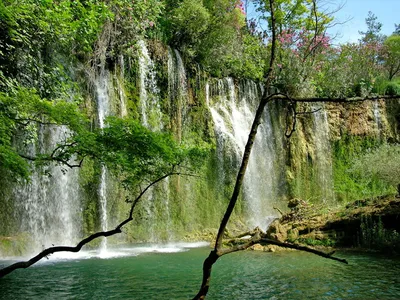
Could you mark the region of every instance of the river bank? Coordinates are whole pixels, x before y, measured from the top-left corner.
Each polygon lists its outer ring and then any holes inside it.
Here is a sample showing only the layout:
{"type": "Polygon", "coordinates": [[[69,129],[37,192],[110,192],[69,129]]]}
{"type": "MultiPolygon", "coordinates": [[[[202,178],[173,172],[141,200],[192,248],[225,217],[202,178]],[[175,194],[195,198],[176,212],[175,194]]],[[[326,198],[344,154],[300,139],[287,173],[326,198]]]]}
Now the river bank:
{"type": "Polygon", "coordinates": [[[305,201],[298,199],[293,199],[289,203],[290,212],[284,214],[278,219],[273,222],[269,228],[267,233],[270,237],[282,242],[288,242],[316,246],[342,248],[346,248],[367,249],[400,254],[400,224],[399,220],[400,216],[400,197],[396,196],[383,196],[378,198],[355,201],[344,206],[329,209],[322,204],[318,205],[313,205],[305,201]]]}

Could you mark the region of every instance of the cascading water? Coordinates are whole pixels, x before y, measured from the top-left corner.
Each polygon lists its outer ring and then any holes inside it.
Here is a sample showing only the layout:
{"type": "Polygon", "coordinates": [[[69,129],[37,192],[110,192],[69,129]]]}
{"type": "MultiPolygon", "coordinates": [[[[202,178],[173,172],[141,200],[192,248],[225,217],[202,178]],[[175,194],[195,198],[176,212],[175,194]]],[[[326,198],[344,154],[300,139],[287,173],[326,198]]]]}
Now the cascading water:
{"type": "MultiPolygon", "coordinates": [[[[148,50],[144,41],[139,41],[138,43],[140,52],[138,61],[139,77],[140,105],[139,110],[142,124],[149,129],[154,131],[158,131],[164,129],[161,107],[160,105],[161,101],[160,90],[157,84],[155,65],[149,54],[148,50]]],[[[148,242],[159,242],[163,231],[169,232],[169,228],[156,228],[156,224],[163,221],[168,227],[169,213],[169,182],[165,181],[163,184],[150,188],[145,197],[144,205],[144,210],[146,214],[148,237],[148,242]],[[159,204],[157,200],[159,197],[160,191],[163,199],[159,204]],[[159,211],[164,212],[161,216],[159,211]]],[[[172,237],[168,234],[164,235],[164,240],[172,237]]]]}
{"type": "Polygon", "coordinates": [[[120,112],[120,116],[125,118],[128,114],[127,106],[126,103],[126,99],[123,86],[123,82],[122,82],[125,76],[124,71],[125,67],[124,56],[120,55],[118,59],[119,63],[120,73],[118,77],[117,75],[117,87],[119,99],[120,112]]]}
{"type": "MultiPolygon", "coordinates": [[[[219,164],[220,177],[223,181],[227,175],[224,170],[237,170],[242,157],[253,120],[256,108],[260,98],[260,89],[254,82],[248,81],[244,81],[240,84],[238,94],[240,98],[236,97],[236,92],[233,80],[229,78],[218,80],[216,84],[206,89],[210,94],[205,96],[210,104],[210,109],[215,125],[215,132],[217,139],[217,152],[219,164]]],[[[274,162],[277,161],[277,154],[272,144],[274,138],[272,133],[270,116],[266,110],[263,118],[263,122],[260,126],[249,162],[243,185],[244,191],[244,197],[247,204],[248,212],[248,225],[251,227],[259,226],[265,230],[269,224],[274,213],[272,209],[272,202],[276,200],[277,185],[278,185],[274,162]]]]}
{"type": "MultiPolygon", "coordinates": [[[[109,114],[110,109],[109,90],[109,72],[102,68],[95,83],[97,106],[97,110],[99,126],[101,128],[105,128],[105,119],[109,114]]],[[[100,184],[99,182],[98,193],[100,206],[101,224],[101,231],[107,231],[108,227],[107,202],[107,169],[103,164],[101,167],[100,184]]],[[[103,238],[100,248],[100,253],[105,253],[107,250],[107,239],[103,238]]]]}
{"type": "MultiPolygon", "coordinates": [[[[39,168],[35,168],[30,182],[16,188],[15,193],[17,201],[17,217],[20,221],[20,231],[25,232],[32,238],[31,251],[35,252],[54,245],[72,245],[80,235],[81,214],[80,209],[80,194],[78,180],[78,169],[71,169],[65,166],[53,163],[45,167],[39,168]]],[[[43,125],[38,128],[38,140],[36,145],[30,147],[29,154],[32,156],[42,153],[50,153],[56,148],[58,143],[62,143],[69,137],[70,133],[65,126],[43,125]]]]}
{"type": "Polygon", "coordinates": [[[333,178],[332,155],[331,146],[329,136],[330,131],[329,126],[327,113],[323,105],[318,106],[313,104],[312,109],[314,111],[313,116],[314,135],[315,143],[315,166],[316,174],[315,178],[318,183],[320,195],[316,195],[324,202],[333,201],[335,197],[333,187],[333,178]]]}
{"type": "Polygon", "coordinates": [[[176,50],[168,49],[168,92],[170,101],[171,111],[170,113],[173,120],[175,134],[178,140],[181,141],[182,135],[182,128],[187,108],[186,104],[188,100],[188,95],[187,78],[184,64],[179,52],[176,50]]]}
{"type": "Polygon", "coordinates": [[[382,126],[382,122],[379,109],[379,100],[375,100],[373,103],[373,112],[376,125],[377,133],[378,137],[380,137],[380,134],[382,126]]]}
{"type": "Polygon", "coordinates": [[[146,127],[152,130],[160,130],[163,128],[162,119],[162,114],[160,106],[160,91],[157,85],[155,65],[150,56],[147,48],[145,42],[141,40],[138,43],[140,50],[139,57],[139,61],[140,107],[139,107],[142,124],[146,127]]]}

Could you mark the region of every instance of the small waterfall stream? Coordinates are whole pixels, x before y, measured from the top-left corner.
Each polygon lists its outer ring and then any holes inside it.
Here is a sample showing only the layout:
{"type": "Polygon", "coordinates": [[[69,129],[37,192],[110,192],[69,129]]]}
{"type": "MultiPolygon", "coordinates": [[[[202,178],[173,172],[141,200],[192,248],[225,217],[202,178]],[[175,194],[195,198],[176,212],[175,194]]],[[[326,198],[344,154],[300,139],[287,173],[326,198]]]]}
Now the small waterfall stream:
{"type": "MultiPolygon", "coordinates": [[[[139,41],[139,57],[138,61],[140,105],[139,109],[142,124],[149,129],[153,131],[161,131],[164,127],[163,121],[163,116],[160,105],[161,101],[160,90],[157,83],[155,65],[149,54],[149,52],[144,41],[139,41]]],[[[169,230],[168,225],[170,221],[169,204],[169,181],[165,180],[164,182],[156,187],[150,188],[144,198],[144,208],[146,215],[147,229],[150,242],[160,242],[163,231],[168,232],[169,230]],[[165,223],[165,228],[156,228],[159,222],[165,223]],[[161,209],[162,214],[158,213],[161,209]],[[160,194],[163,199],[160,199],[160,194]]],[[[163,235],[170,241],[171,234],[163,235]]]]}
{"type": "MultiPolygon", "coordinates": [[[[97,107],[97,112],[99,125],[100,129],[105,127],[105,118],[109,115],[110,107],[110,102],[108,94],[109,88],[109,72],[102,67],[95,82],[96,95],[97,107]]],[[[101,231],[107,231],[108,229],[107,198],[107,168],[102,164],[101,169],[100,181],[98,189],[98,194],[100,206],[100,215],[101,231]]],[[[107,239],[103,238],[101,243],[100,250],[101,253],[105,253],[107,250],[107,239]]]]}
{"type": "Polygon", "coordinates": [[[182,137],[182,128],[187,111],[188,93],[187,79],[185,67],[182,59],[179,52],[177,50],[173,50],[169,48],[168,51],[168,92],[170,103],[170,114],[172,118],[174,131],[178,141],[181,141],[182,137]]]}
{"type": "Polygon", "coordinates": [[[313,119],[315,146],[315,164],[316,174],[315,178],[318,183],[320,195],[315,195],[324,203],[334,200],[333,177],[332,154],[329,136],[329,126],[327,112],[324,107],[324,105],[313,105],[311,110],[316,111],[313,115],[313,119]]]}
{"type": "Polygon", "coordinates": [[[120,70],[119,74],[116,78],[117,87],[119,99],[120,113],[119,115],[122,117],[126,117],[128,115],[128,111],[126,101],[126,96],[124,90],[124,82],[123,82],[125,75],[124,71],[125,69],[125,62],[124,57],[125,56],[121,55],[118,58],[118,62],[120,70]]]}
{"type": "Polygon", "coordinates": [[[373,110],[374,118],[376,126],[377,137],[380,138],[381,138],[382,122],[380,111],[379,102],[379,100],[375,100],[374,102],[373,100],[373,110]]]}
{"type": "Polygon", "coordinates": [[[150,56],[147,48],[145,42],[141,40],[138,43],[140,52],[139,53],[139,68],[140,102],[140,113],[142,124],[146,127],[152,130],[161,130],[163,127],[162,118],[162,114],[160,106],[160,91],[156,79],[156,72],[154,63],[150,56]]]}

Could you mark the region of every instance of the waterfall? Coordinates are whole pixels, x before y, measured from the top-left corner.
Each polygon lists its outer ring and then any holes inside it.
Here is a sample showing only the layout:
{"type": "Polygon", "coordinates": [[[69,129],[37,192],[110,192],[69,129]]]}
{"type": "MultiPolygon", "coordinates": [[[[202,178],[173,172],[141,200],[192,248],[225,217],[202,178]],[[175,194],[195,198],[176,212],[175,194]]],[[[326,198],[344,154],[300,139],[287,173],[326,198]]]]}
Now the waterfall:
{"type": "Polygon", "coordinates": [[[140,104],[139,108],[142,124],[146,127],[153,130],[160,130],[163,128],[162,119],[162,114],[160,104],[160,90],[157,84],[156,77],[156,72],[155,65],[150,56],[147,48],[145,42],[141,40],[138,43],[140,49],[139,58],[139,70],[140,100],[140,104]]]}
{"type": "Polygon", "coordinates": [[[382,126],[382,122],[379,109],[379,100],[375,100],[374,102],[373,100],[373,111],[375,123],[376,125],[378,139],[380,136],[380,134],[382,126]]]}
{"type": "MultiPolygon", "coordinates": [[[[17,201],[16,205],[18,214],[16,217],[20,222],[20,232],[25,232],[32,239],[32,243],[29,249],[35,252],[54,245],[73,245],[80,235],[81,214],[80,207],[80,194],[78,180],[78,169],[71,169],[60,164],[53,163],[49,165],[41,168],[35,168],[31,177],[31,181],[22,186],[17,186],[14,191],[17,201]]],[[[47,125],[38,127],[38,139],[37,144],[30,146],[29,155],[34,156],[43,153],[50,153],[60,144],[66,141],[70,134],[69,130],[64,126],[47,125]]]]}
{"type": "Polygon", "coordinates": [[[117,76],[117,87],[119,99],[120,112],[120,116],[125,118],[128,114],[128,112],[126,104],[126,99],[124,91],[124,86],[122,81],[124,80],[125,75],[124,71],[125,67],[124,56],[120,55],[118,59],[120,69],[119,76],[117,76]]]}
{"type": "Polygon", "coordinates": [[[173,124],[173,128],[178,141],[181,141],[182,137],[182,128],[187,111],[188,93],[187,78],[185,68],[180,53],[176,50],[168,49],[168,93],[170,101],[170,113],[172,120],[173,124]]]}
{"type": "MultiPolygon", "coordinates": [[[[227,174],[226,170],[236,173],[240,164],[258,103],[261,95],[261,89],[253,82],[247,80],[240,83],[237,94],[233,79],[227,78],[217,81],[215,85],[206,89],[206,99],[210,104],[210,109],[215,126],[215,132],[217,140],[217,149],[219,177],[223,180],[220,184],[224,184],[227,174]]],[[[278,181],[276,174],[276,168],[274,164],[277,160],[277,154],[273,145],[274,138],[269,114],[267,110],[263,117],[263,121],[259,128],[244,180],[243,189],[244,198],[246,203],[249,227],[259,226],[265,230],[273,217],[272,202],[276,200],[278,181]]]]}
{"type": "MultiPolygon", "coordinates": [[[[98,75],[98,77],[95,83],[97,106],[97,112],[99,125],[100,129],[105,127],[105,118],[109,115],[110,111],[110,102],[108,93],[109,91],[109,73],[103,67],[98,75]]],[[[107,169],[103,164],[101,167],[101,172],[100,181],[98,189],[98,194],[100,206],[100,211],[101,231],[107,231],[108,229],[107,200],[107,169]]],[[[107,251],[107,239],[103,237],[100,249],[103,253],[107,251]]]]}
{"type": "Polygon", "coordinates": [[[329,126],[327,112],[323,105],[313,105],[312,110],[316,112],[313,115],[313,123],[315,146],[315,163],[314,167],[316,171],[315,179],[318,184],[320,194],[318,196],[323,203],[334,200],[333,179],[332,156],[331,146],[329,136],[330,131],[329,126]]]}
{"type": "MultiPolygon", "coordinates": [[[[161,108],[161,94],[157,83],[155,63],[151,58],[148,50],[144,41],[139,41],[139,60],[138,58],[140,104],[139,109],[142,125],[153,131],[159,131],[164,128],[163,121],[163,114],[161,108]]],[[[170,233],[171,222],[169,204],[169,180],[164,180],[162,184],[149,189],[144,197],[144,210],[146,215],[145,219],[148,235],[148,241],[153,242],[160,242],[160,240],[169,240],[173,237],[170,233]],[[159,224],[164,224],[163,229],[158,226],[159,224]]]]}

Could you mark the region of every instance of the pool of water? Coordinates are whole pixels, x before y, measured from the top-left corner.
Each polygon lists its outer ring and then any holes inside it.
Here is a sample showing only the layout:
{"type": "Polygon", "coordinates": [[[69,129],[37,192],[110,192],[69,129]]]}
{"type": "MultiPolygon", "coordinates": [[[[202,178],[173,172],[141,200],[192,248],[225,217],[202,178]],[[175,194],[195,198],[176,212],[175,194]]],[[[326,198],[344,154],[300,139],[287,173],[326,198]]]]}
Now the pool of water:
{"type": "MultiPolygon", "coordinates": [[[[92,252],[52,258],[25,270],[19,270],[0,280],[0,299],[158,299],[189,299],[195,295],[200,284],[202,264],[210,249],[206,247],[198,248],[183,244],[171,246],[149,246],[119,248],[101,255],[92,252]]],[[[268,253],[248,251],[223,256],[215,265],[208,299],[400,299],[400,260],[379,255],[338,252],[338,256],[348,259],[349,265],[321,258],[311,254],[293,251],[280,253],[268,253]]],[[[2,260],[0,266],[10,262],[2,260]]]]}

